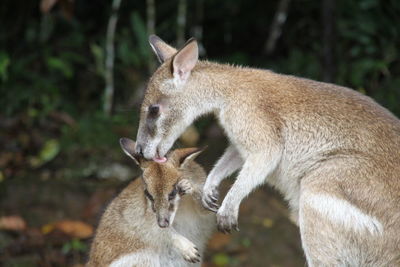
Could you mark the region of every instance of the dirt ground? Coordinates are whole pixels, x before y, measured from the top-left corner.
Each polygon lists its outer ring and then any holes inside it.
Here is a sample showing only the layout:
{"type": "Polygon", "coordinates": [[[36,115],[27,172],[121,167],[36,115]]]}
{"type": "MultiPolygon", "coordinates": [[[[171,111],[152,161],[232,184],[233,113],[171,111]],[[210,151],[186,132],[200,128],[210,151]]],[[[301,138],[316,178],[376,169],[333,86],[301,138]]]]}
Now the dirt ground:
{"type": "MultiPolygon", "coordinates": [[[[26,170],[22,176],[6,180],[0,183],[0,231],[0,266],[11,267],[40,266],[84,266],[93,232],[105,206],[131,179],[124,180],[111,178],[113,173],[89,171],[101,167],[97,165],[94,167],[89,164],[91,153],[82,153],[73,160],[59,159],[49,166],[45,166],[37,170],[26,170]],[[79,166],[71,170],[73,164],[79,166]]],[[[286,205],[279,194],[266,185],[251,194],[241,205],[239,221],[240,232],[236,232],[230,235],[215,232],[210,241],[204,259],[204,266],[255,266],[279,266],[286,267],[305,266],[305,261],[301,247],[298,228],[290,222],[286,205]]],[[[119,170],[120,176],[136,177],[140,172],[121,151],[108,153],[98,156],[107,158],[107,163],[103,168],[108,171],[119,170]]],[[[218,156],[222,154],[226,143],[224,139],[207,139],[208,148],[198,160],[209,171],[218,156]]],[[[221,185],[222,196],[227,191],[234,179],[230,178],[221,185]]]]}

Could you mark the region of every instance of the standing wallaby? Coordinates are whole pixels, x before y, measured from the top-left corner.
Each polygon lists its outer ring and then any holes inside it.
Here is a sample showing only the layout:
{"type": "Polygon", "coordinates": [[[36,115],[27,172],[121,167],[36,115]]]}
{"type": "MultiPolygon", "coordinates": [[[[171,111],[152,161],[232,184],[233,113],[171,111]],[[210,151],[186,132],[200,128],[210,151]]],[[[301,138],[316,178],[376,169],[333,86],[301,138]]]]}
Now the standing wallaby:
{"type": "Polygon", "coordinates": [[[154,35],[148,40],[162,64],[151,77],[143,101],[136,148],[144,157],[162,161],[164,156],[188,125],[203,114],[212,113],[217,117],[230,141],[230,145],[209,175],[205,184],[202,202],[206,208],[217,211],[217,223],[220,231],[229,232],[237,227],[239,206],[243,198],[258,186],[267,183],[277,188],[288,202],[292,216],[300,228],[302,244],[309,266],[400,266],[400,121],[393,115],[370,98],[350,89],[334,85],[276,73],[266,70],[238,67],[198,60],[198,45],[194,39],[189,40],[183,48],[178,51],[154,35]],[[220,181],[240,168],[237,179],[225,197],[220,207],[216,203],[220,181]]]}
{"type": "Polygon", "coordinates": [[[134,153],[135,142],[126,138],[121,138],[120,143],[125,153],[133,159],[143,170],[142,179],[137,179],[129,184],[109,205],[101,219],[90,252],[88,267],[101,267],[105,266],[116,267],[169,267],[200,266],[201,256],[204,250],[206,242],[214,227],[214,217],[212,213],[205,210],[201,205],[201,193],[206,177],[204,170],[192,160],[202,151],[196,148],[177,149],[169,154],[165,163],[159,163],[147,161],[134,153]]]}

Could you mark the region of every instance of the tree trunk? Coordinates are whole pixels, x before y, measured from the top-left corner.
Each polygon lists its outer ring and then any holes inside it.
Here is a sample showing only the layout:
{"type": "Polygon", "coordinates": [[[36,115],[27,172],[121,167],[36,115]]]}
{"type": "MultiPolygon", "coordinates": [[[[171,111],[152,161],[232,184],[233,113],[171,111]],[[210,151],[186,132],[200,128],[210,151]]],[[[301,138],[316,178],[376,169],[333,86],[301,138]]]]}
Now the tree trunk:
{"type": "Polygon", "coordinates": [[[114,90],[114,78],[113,74],[114,62],[114,40],[116,27],[118,19],[118,11],[122,0],[113,0],[112,7],[112,13],[110,17],[107,29],[106,40],[106,50],[105,73],[105,84],[104,107],[104,111],[107,116],[111,116],[113,106],[114,90]]]}
{"type": "Polygon", "coordinates": [[[180,48],[185,42],[185,35],[186,19],[187,1],[185,0],[179,0],[178,4],[177,23],[177,42],[177,48],[180,48]]]}
{"type": "Polygon", "coordinates": [[[270,28],[269,35],[267,41],[265,45],[264,52],[268,55],[273,53],[275,49],[277,41],[281,35],[282,31],[282,28],[287,18],[288,13],[288,9],[290,2],[290,0],[280,0],[273,20],[270,28]]]}
{"type": "MultiPolygon", "coordinates": [[[[147,33],[148,35],[155,34],[156,12],[155,7],[155,0],[146,0],[146,5],[147,5],[146,9],[147,15],[147,33]]],[[[155,60],[154,56],[150,56],[148,60],[148,69],[149,73],[153,73],[155,69],[155,60]]]]}
{"type": "Polygon", "coordinates": [[[335,33],[335,0],[323,0],[322,5],[322,11],[321,13],[322,17],[323,31],[322,35],[323,49],[322,61],[323,71],[323,80],[327,82],[334,82],[336,74],[336,67],[334,59],[334,53],[335,33]]]}
{"type": "Polygon", "coordinates": [[[199,49],[199,55],[203,57],[206,53],[204,46],[202,44],[203,32],[203,28],[204,8],[204,0],[196,0],[195,19],[195,24],[192,29],[192,33],[194,38],[198,41],[199,49]]]}

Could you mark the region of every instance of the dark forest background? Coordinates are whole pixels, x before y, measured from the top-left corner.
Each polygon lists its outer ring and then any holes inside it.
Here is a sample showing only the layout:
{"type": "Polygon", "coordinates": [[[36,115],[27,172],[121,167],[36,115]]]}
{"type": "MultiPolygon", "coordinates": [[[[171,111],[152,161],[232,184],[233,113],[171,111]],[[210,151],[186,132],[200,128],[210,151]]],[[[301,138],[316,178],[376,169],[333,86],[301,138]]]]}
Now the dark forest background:
{"type": "MultiPolygon", "coordinates": [[[[44,0],[38,1],[2,0],[0,6],[0,266],[80,266],[84,263],[93,230],[105,204],[140,171],[121,153],[118,143],[120,136],[135,138],[138,121],[138,111],[147,80],[158,64],[148,44],[148,35],[155,33],[172,45],[179,47],[190,37],[196,37],[201,45],[201,57],[209,60],[269,69],[279,72],[343,85],[370,96],[400,117],[400,2],[396,0],[320,0],[280,0],[268,1],[246,0],[147,0],[137,1],[115,0],[44,0]]],[[[214,235],[205,258],[205,266],[304,266],[305,262],[302,253],[297,230],[288,220],[285,204],[277,193],[264,187],[252,195],[242,206],[240,223],[242,231],[231,236],[214,235]]],[[[195,123],[178,142],[178,146],[209,145],[209,150],[199,159],[208,171],[226,145],[222,131],[209,116],[195,123]]],[[[224,184],[223,191],[230,185],[224,184]]]]}

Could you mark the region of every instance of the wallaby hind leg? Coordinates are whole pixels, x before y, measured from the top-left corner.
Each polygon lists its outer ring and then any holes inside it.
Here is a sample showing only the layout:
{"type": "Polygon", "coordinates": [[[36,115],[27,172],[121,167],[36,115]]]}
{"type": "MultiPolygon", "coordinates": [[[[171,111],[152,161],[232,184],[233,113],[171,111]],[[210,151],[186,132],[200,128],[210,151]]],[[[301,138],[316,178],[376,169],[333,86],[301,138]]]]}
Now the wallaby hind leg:
{"type": "MultiPolygon", "coordinates": [[[[344,176],[348,171],[329,168],[318,170],[312,176],[304,177],[301,183],[301,188],[299,208],[299,223],[303,249],[309,266],[338,266],[355,267],[400,266],[395,257],[395,249],[396,243],[389,233],[389,229],[385,229],[384,224],[381,219],[364,210],[353,202],[350,197],[343,193],[341,183],[343,179],[348,180],[344,176]]],[[[360,180],[360,177],[352,177],[353,180],[360,180]]]]}

